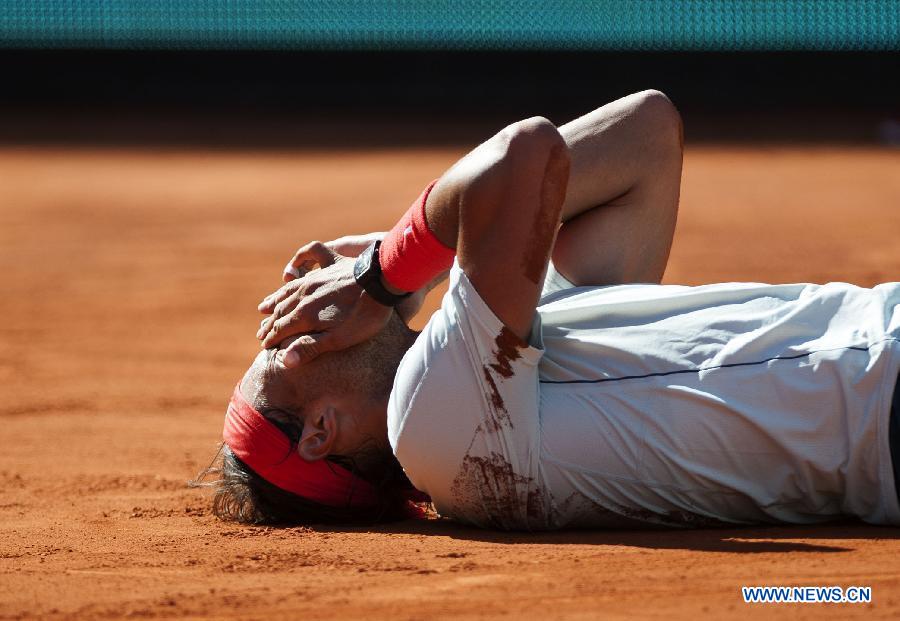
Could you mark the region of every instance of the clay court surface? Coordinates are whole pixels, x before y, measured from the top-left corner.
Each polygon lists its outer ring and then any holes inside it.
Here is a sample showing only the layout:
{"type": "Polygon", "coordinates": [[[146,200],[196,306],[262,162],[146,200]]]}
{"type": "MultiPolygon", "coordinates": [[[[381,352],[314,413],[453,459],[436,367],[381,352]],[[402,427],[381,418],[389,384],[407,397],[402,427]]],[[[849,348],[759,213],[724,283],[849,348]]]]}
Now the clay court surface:
{"type": "MultiPolygon", "coordinates": [[[[0,152],[0,440],[0,618],[102,619],[109,618],[373,619],[494,618],[586,619],[891,618],[900,618],[900,530],[851,523],[810,528],[765,528],[676,532],[568,532],[532,535],[476,531],[435,520],[366,528],[256,528],[220,523],[210,514],[208,496],[185,485],[216,453],[227,397],[256,350],[257,302],[279,284],[280,268],[300,243],[389,227],[422,188],[465,149],[271,152],[4,148],[0,152]],[[757,585],[871,585],[874,602],[867,605],[743,604],[740,586],[757,585]]],[[[694,147],[686,155],[681,214],[666,282],[693,284],[731,279],[781,282],[843,280],[862,285],[900,279],[900,151],[862,148],[694,147]]]]}

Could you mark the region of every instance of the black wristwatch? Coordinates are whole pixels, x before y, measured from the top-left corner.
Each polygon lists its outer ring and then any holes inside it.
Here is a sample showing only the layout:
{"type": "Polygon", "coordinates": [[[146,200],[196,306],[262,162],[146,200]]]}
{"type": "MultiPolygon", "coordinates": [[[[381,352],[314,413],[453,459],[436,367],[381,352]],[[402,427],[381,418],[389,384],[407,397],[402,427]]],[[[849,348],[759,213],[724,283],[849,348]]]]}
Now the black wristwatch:
{"type": "Polygon", "coordinates": [[[408,297],[410,293],[397,295],[390,292],[384,287],[381,281],[382,273],[379,260],[379,250],[381,241],[377,240],[370,245],[360,254],[355,263],[354,270],[354,276],[356,281],[368,295],[384,306],[394,307],[408,297]]]}

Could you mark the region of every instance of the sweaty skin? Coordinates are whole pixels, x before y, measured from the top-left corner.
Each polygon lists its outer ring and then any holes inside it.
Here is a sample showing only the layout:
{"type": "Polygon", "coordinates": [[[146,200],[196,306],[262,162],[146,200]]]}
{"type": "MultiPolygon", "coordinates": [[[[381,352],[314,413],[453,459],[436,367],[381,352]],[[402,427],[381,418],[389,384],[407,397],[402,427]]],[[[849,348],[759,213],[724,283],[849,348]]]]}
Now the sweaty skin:
{"type": "Polygon", "coordinates": [[[556,228],[559,224],[559,217],[554,206],[563,204],[569,173],[569,160],[562,151],[567,148],[561,144],[553,150],[548,158],[540,191],[540,201],[541,207],[536,213],[528,245],[529,249],[523,258],[523,267],[527,278],[534,283],[540,285],[543,280],[549,254],[555,238],[556,228]]]}
{"type": "MultiPolygon", "coordinates": [[[[557,129],[548,120],[537,117],[511,125],[469,153],[443,175],[433,189],[425,208],[428,225],[441,242],[457,249],[458,260],[484,300],[514,334],[527,340],[547,256],[551,250],[556,270],[576,285],[602,285],[626,282],[659,282],[664,271],[674,232],[680,184],[682,126],[677,111],[662,93],[646,90],[610,103],[557,129]]],[[[284,355],[290,366],[302,364],[320,354],[361,341],[384,325],[388,314],[368,304],[368,299],[348,277],[353,266],[344,265],[325,274],[307,273],[266,298],[259,309],[268,314],[258,334],[267,348],[292,335],[305,334],[284,355]],[[318,291],[329,279],[343,284],[318,291]],[[333,305],[326,317],[319,317],[320,309],[333,305]],[[341,303],[329,303],[330,296],[341,296],[341,303]]],[[[334,255],[351,257],[359,250],[347,249],[347,255],[321,251],[328,245],[316,242],[301,249],[292,260],[291,266],[334,265],[334,255]]]]}
{"type": "MultiPolygon", "coordinates": [[[[425,204],[427,224],[442,243],[456,248],[458,261],[484,301],[504,325],[495,338],[496,349],[481,371],[492,414],[483,432],[490,433],[512,423],[498,388],[512,374],[513,364],[527,343],[549,254],[558,270],[576,285],[602,285],[630,281],[659,282],[673,237],[681,169],[680,120],[671,103],[658,91],[646,91],[612,102],[557,129],[547,120],[538,117],[510,125],[465,156],[439,179],[425,204]]],[[[399,336],[400,350],[391,364],[366,365],[378,369],[387,388],[377,394],[348,393],[357,382],[319,371],[318,361],[328,358],[324,355],[383,334],[392,310],[376,303],[358,287],[352,274],[354,259],[379,233],[308,244],[297,251],[289,264],[303,276],[285,275],[286,284],[263,300],[258,309],[266,315],[258,334],[265,348],[281,347],[265,364],[276,368],[250,378],[258,386],[255,395],[247,395],[255,407],[266,403],[293,410],[312,440],[326,439],[330,432],[342,437],[328,440],[348,453],[365,442],[365,434],[377,435],[388,456],[392,456],[386,442],[386,404],[400,357],[416,338],[411,330],[399,336]],[[322,398],[308,403],[305,386],[321,389],[322,398]],[[293,384],[292,392],[284,393],[283,381],[293,384]]],[[[505,471],[502,464],[471,461],[469,472],[505,471]]],[[[423,288],[408,299],[407,319],[416,313],[426,292],[423,288]]],[[[306,452],[307,457],[322,458],[325,452],[306,452]]],[[[439,274],[426,290],[444,279],[439,274]]]]}

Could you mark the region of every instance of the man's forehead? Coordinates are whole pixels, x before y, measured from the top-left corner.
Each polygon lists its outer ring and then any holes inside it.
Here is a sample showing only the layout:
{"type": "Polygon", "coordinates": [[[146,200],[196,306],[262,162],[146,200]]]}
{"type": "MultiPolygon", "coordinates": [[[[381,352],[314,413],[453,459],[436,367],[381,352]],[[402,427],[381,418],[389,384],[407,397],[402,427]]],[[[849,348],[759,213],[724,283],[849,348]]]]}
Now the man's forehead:
{"type": "Polygon", "coordinates": [[[268,409],[297,410],[301,401],[301,379],[315,362],[300,367],[286,368],[281,362],[281,356],[286,348],[302,335],[293,335],[285,339],[275,347],[259,351],[242,380],[241,389],[245,399],[257,410],[268,409]]]}
{"type": "Polygon", "coordinates": [[[262,409],[271,405],[272,398],[278,394],[284,392],[283,385],[286,383],[276,368],[274,358],[276,349],[268,349],[259,352],[245,374],[241,382],[241,391],[247,401],[256,409],[262,409]]]}

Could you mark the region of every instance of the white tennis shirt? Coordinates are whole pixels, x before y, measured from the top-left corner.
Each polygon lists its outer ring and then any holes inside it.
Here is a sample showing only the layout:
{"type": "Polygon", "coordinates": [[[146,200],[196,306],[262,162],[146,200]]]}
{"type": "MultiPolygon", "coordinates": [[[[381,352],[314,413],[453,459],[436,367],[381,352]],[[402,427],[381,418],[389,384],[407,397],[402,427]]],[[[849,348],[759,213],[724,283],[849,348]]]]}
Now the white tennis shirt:
{"type": "Polygon", "coordinates": [[[888,442],[889,405],[900,365],[900,282],[866,289],[842,283],[782,285],[734,283],[702,286],[636,285],[573,288],[551,268],[537,312],[529,345],[518,350],[457,263],[444,300],[399,366],[388,409],[388,434],[393,450],[413,484],[430,495],[440,514],[481,527],[516,529],[656,525],[693,526],[771,522],[813,523],[850,515],[876,524],[900,524],[888,442]]]}

